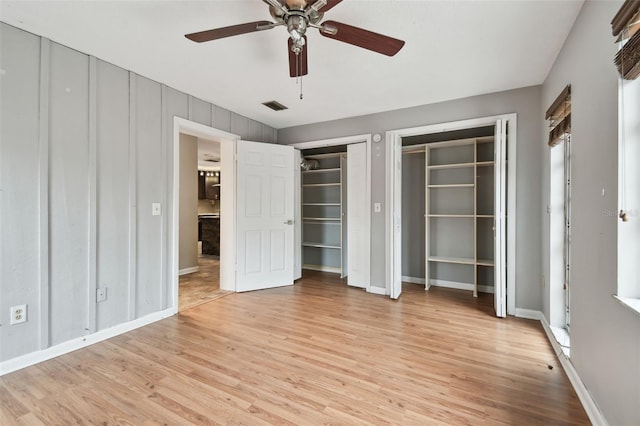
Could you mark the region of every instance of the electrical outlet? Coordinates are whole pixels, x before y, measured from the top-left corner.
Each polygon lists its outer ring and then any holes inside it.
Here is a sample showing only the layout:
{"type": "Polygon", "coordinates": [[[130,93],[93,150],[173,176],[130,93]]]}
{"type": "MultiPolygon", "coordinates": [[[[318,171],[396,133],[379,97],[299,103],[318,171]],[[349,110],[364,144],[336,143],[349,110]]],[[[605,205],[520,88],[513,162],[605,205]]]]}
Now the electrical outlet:
{"type": "Polygon", "coordinates": [[[27,322],[27,304],[17,305],[10,308],[10,325],[12,325],[27,322]]]}
{"type": "Polygon", "coordinates": [[[106,301],[107,297],[107,289],[106,287],[104,288],[97,288],[96,291],[96,300],[97,302],[101,302],[106,301]]]}
{"type": "Polygon", "coordinates": [[[377,213],[381,212],[381,203],[374,203],[374,212],[377,213]]]}
{"type": "Polygon", "coordinates": [[[160,216],[161,214],[161,204],[159,203],[152,203],[152,215],[155,216],[160,216]]]}

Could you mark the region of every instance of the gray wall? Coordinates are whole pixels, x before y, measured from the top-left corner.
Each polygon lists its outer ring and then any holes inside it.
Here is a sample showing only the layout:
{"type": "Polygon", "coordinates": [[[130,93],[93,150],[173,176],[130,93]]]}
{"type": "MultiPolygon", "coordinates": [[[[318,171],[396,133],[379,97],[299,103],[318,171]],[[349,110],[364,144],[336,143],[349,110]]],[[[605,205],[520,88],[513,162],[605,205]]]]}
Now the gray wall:
{"type": "Polygon", "coordinates": [[[69,48],[1,23],[0,28],[0,66],[4,72],[0,78],[0,177],[2,184],[0,195],[0,341],[0,360],[4,361],[135,319],[170,307],[170,264],[173,155],[173,116],[178,115],[252,140],[275,142],[274,129],[69,48]],[[28,322],[8,326],[10,306],[28,303],[28,322]],[[107,287],[107,301],[97,304],[95,300],[96,287],[107,287]],[[162,216],[151,216],[151,205],[154,201],[162,203],[162,216]]]}
{"type": "Polygon", "coordinates": [[[179,214],[179,270],[196,267],[198,266],[198,183],[197,159],[198,149],[196,137],[184,134],[180,134],[180,191],[179,214]]]}
{"type": "MultiPolygon", "coordinates": [[[[611,295],[616,293],[617,271],[617,218],[608,212],[617,212],[617,105],[618,99],[617,76],[612,60],[617,48],[612,37],[610,22],[623,1],[598,2],[586,1],[567,40],[542,88],[542,106],[539,115],[550,105],[565,85],[572,84],[572,212],[571,349],[571,361],[610,425],[640,424],[640,317],[615,301],[611,295]]],[[[549,199],[549,148],[540,142],[539,149],[543,158],[543,202],[538,209],[544,220],[544,233],[548,236],[549,226],[545,205],[549,199]]],[[[549,319],[549,292],[547,287],[544,292],[544,314],[549,319]]],[[[548,241],[544,241],[544,259],[548,258],[548,241]]],[[[542,120],[538,123],[542,129],[547,129],[542,120]]],[[[543,270],[548,274],[548,261],[543,270]]]]}
{"type": "MultiPolygon", "coordinates": [[[[516,277],[517,283],[516,306],[522,308],[540,310],[542,306],[540,285],[541,255],[540,192],[540,172],[542,129],[540,125],[540,86],[531,87],[381,113],[278,130],[278,143],[287,144],[367,133],[384,135],[385,131],[517,112],[517,192],[520,196],[517,200],[517,249],[516,277]]],[[[383,204],[382,213],[372,213],[371,245],[372,285],[381,288],[386,287],[385,260],[385,153],[384,142],[373,143],[372,162],[372,203],[379,202],[383,204]]]]}

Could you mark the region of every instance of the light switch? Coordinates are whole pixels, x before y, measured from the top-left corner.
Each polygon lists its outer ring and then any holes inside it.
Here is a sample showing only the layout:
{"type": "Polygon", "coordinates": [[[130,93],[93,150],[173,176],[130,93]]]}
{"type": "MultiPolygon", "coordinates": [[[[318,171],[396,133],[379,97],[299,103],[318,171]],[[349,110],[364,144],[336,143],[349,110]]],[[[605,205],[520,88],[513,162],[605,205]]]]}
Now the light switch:
{"type": "Polygon", "coordinates": [[[161,214],[161,204],[159,203],[152,203],[152,215],[155,216],[160,216],[161,214]]]}
{"type": "Polygon", "coordinates": [[[381,212],[381,203],[374,203],[374,212],[378,213],[381,212]]]}

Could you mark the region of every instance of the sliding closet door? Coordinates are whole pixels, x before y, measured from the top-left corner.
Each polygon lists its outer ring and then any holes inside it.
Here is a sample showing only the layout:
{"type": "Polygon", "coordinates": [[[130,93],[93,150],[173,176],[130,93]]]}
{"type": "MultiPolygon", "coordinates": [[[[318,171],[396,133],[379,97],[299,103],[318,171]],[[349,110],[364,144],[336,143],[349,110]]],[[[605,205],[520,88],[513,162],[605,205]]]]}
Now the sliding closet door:
{"type": "Polygon", "coordinates": [[[506,178],[507,174],[506,165],[507,129],[508,120],[499,120],[496,122],[494,162],[495,160],[494,173],[495,190],[494,207],[494,236],[495,240],[494,247],[494,291],[496,316],[501,317],[506,317],[506,194],[507,190],[506,185],[506,178]]]}

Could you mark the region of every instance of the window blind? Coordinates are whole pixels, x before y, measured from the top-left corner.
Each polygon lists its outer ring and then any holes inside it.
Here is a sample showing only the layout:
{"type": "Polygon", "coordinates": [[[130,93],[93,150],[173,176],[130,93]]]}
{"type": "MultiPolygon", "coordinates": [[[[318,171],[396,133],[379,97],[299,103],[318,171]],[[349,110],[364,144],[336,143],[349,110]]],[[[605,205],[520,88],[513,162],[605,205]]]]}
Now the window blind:
{"type": "Polygon", "coordinates": [[[611,22],[613,34],[622,45],[614,59],[615,64],[622,78],[629,80],[634,80],[640,76],[640,0],[626,0],[621,8],[611,22]]]}
{"type": "Polygon", "coordinates": [[[571,87],[569,84],[560,94],[546,112],[545,119],[549,120],[550,126],[548,144],[552,147],[559,143],[562,137],[571,133],[571,87]]]}

